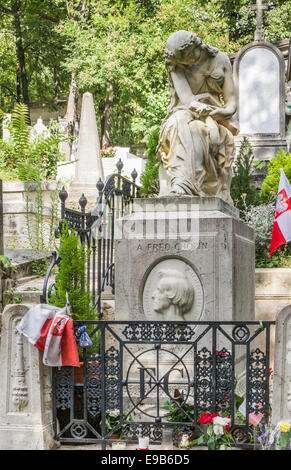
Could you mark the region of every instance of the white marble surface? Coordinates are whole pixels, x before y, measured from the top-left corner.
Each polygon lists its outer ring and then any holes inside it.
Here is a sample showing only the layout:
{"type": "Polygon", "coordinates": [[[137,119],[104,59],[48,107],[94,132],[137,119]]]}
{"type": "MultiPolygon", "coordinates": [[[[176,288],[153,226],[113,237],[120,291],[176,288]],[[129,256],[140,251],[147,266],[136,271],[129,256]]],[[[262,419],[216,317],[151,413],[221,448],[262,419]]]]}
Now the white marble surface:
{"type": "Polygon", "coordinates": [[[279,89],[279,82],[280,78],[279,69],[279,62],[277,57],[270,49],[263,47],[259,47],[251,49],[245,53],[241,60],[239,68],[239,114],[240,134],[275,133],[280,133],[280,119],[279,106],[280,102],[279,89]]]}

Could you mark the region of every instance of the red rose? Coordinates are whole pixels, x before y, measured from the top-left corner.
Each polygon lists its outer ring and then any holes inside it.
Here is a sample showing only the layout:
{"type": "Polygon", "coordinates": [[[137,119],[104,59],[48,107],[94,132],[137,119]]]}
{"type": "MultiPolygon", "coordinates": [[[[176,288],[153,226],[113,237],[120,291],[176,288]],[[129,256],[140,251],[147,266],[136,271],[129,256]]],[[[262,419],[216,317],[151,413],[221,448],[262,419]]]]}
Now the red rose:
{"type": "Polygon", "coordinates": [[[228,432],[230,428],[230,424],[228,424],[224,427],[226,432],[228,432]]]}
{"type": "Polygon", "coordinates": [[[203,413],[201,414],[199,419],[198,422],[199,423],[203,424],[207,424],[208,422],[212,422],[211,414],[208,411],[207,413],[203,413]]]}
{"type": "Polygon", "coordinates": [[[213,422],[213,418],[219,416],[219,414],[215,413],[211,414],[208,412],[206,413],[202,413],[199,418],[198,423],[204,424],[211,423],[213,422]]]}

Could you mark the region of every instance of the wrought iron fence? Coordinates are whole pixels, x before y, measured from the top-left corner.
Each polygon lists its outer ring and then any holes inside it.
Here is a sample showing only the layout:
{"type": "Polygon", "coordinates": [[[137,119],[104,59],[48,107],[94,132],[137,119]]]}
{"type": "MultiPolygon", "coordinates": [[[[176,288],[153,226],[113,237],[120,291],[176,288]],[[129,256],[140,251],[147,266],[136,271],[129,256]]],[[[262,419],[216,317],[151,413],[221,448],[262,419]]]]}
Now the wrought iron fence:
{"type": "Polygon", "coordinates": [[[173,428],[175,439],[186,432],[193,438],[203,431],[197,421],[201,413],[206,412],[228,415],[231,419],[231,432],[237,446],[252,446],[251,415],[267,420],[270,412],[269,394],[270,340],[271,329],[276,322],[135,322],[75,321],[75,329],[85,324],[93,341],[91,349],[83,349],[83,367],[81,377],[77,377],[78,368],[67,367],[53,368],[53,383],[54,413],[56,438],[63,443],[101,443],[104,449],[118,431],[124,440],[135,442],[140,437],[149,436],[152,444],[160,443],[163,429],[169,426],[173,428]],[[244,398],[244,412],[238,413],[238,405],[242,402],[244,398]]]}
{"type": "MultiPolygon", "coordinates": [[[[97,312],[100,312],[101,293],[106,285],[110,287],[114,294],[114,244],[115,220],[127,214],[131,214],[133,200],[139,196],[139,188],[136,183],[137,173],[135,169],[131,174],[132,181],[121,175],[123,164],[121,158],[117,163],[117,173],[111,174],[103,184],[100,178],[96,185],[98,191],[98,195],[95,207],[86,213],[87,200],[83,193],[79,200],[80,211],[66,207],[66,202],[68,194],[64,187],[60,190],[59,196],[61,203],[61,218],[58,226],[54,232],[57,237],[61,232],[64,221],[67,221],[70,227],[77,231],[81,241],[90,253],[88,260],[86,272],[87,286],[88,291],[92,293],[92,298],[97,312]]],[[[52,260],[45,277],[41,299],[42,304],[48,302],[52,290],[54,286],[54,282],[50,282],[51,275],[54,267],[60,263],[60,256],[54,251],[52,254],[52,260]]]]}

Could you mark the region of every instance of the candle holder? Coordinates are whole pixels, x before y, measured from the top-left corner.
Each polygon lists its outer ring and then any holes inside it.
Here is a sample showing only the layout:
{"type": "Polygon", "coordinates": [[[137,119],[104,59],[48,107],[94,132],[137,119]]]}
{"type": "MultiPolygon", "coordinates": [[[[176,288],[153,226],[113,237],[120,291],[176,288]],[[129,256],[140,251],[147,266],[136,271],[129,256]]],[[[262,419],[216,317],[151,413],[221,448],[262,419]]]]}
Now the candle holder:
{"type": "Polygon", "coordinates": [[[126,450],[126,441],[119,441],[115,442],[112,442],[111,449],[114,450],[126,450]]]}
{"type": "Polygon", "coordinates": [[[138,450],[148,450],[149,448],[149,437],[141,437],[140,439],[139,437],[138,450]]]}
{"type": "Polygon", "coordinates": [[[162,439],[161,446],[161,450],[173,450],[173,432],[172,428],[164,428],[162,432],[162,439]]]}

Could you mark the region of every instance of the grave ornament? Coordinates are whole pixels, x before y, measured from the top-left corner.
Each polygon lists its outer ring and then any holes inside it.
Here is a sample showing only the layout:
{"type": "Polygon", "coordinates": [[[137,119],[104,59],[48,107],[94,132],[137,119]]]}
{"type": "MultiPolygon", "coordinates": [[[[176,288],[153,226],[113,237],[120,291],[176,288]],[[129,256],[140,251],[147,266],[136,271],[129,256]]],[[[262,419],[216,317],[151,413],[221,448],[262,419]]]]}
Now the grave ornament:
{"type": "Polygon", "coordinates": [[[157,158],[161,163],[159,172],[160,186],[160,196],[194,195],[199,196],[217,196],[232,204],[229,191],[231,179],[231,167],[234,157],[234,142],[233,135],[237,135],[239,130],[232,118],[236,110],[236,103],[231,66],[228,56],[217,49],[204,43],[196,34],[182,30],[171,35],[167,40],[165,54],[165,63],[171,95],[171,101],[167,115],[161,127],[157,152],[157,158]]]}

